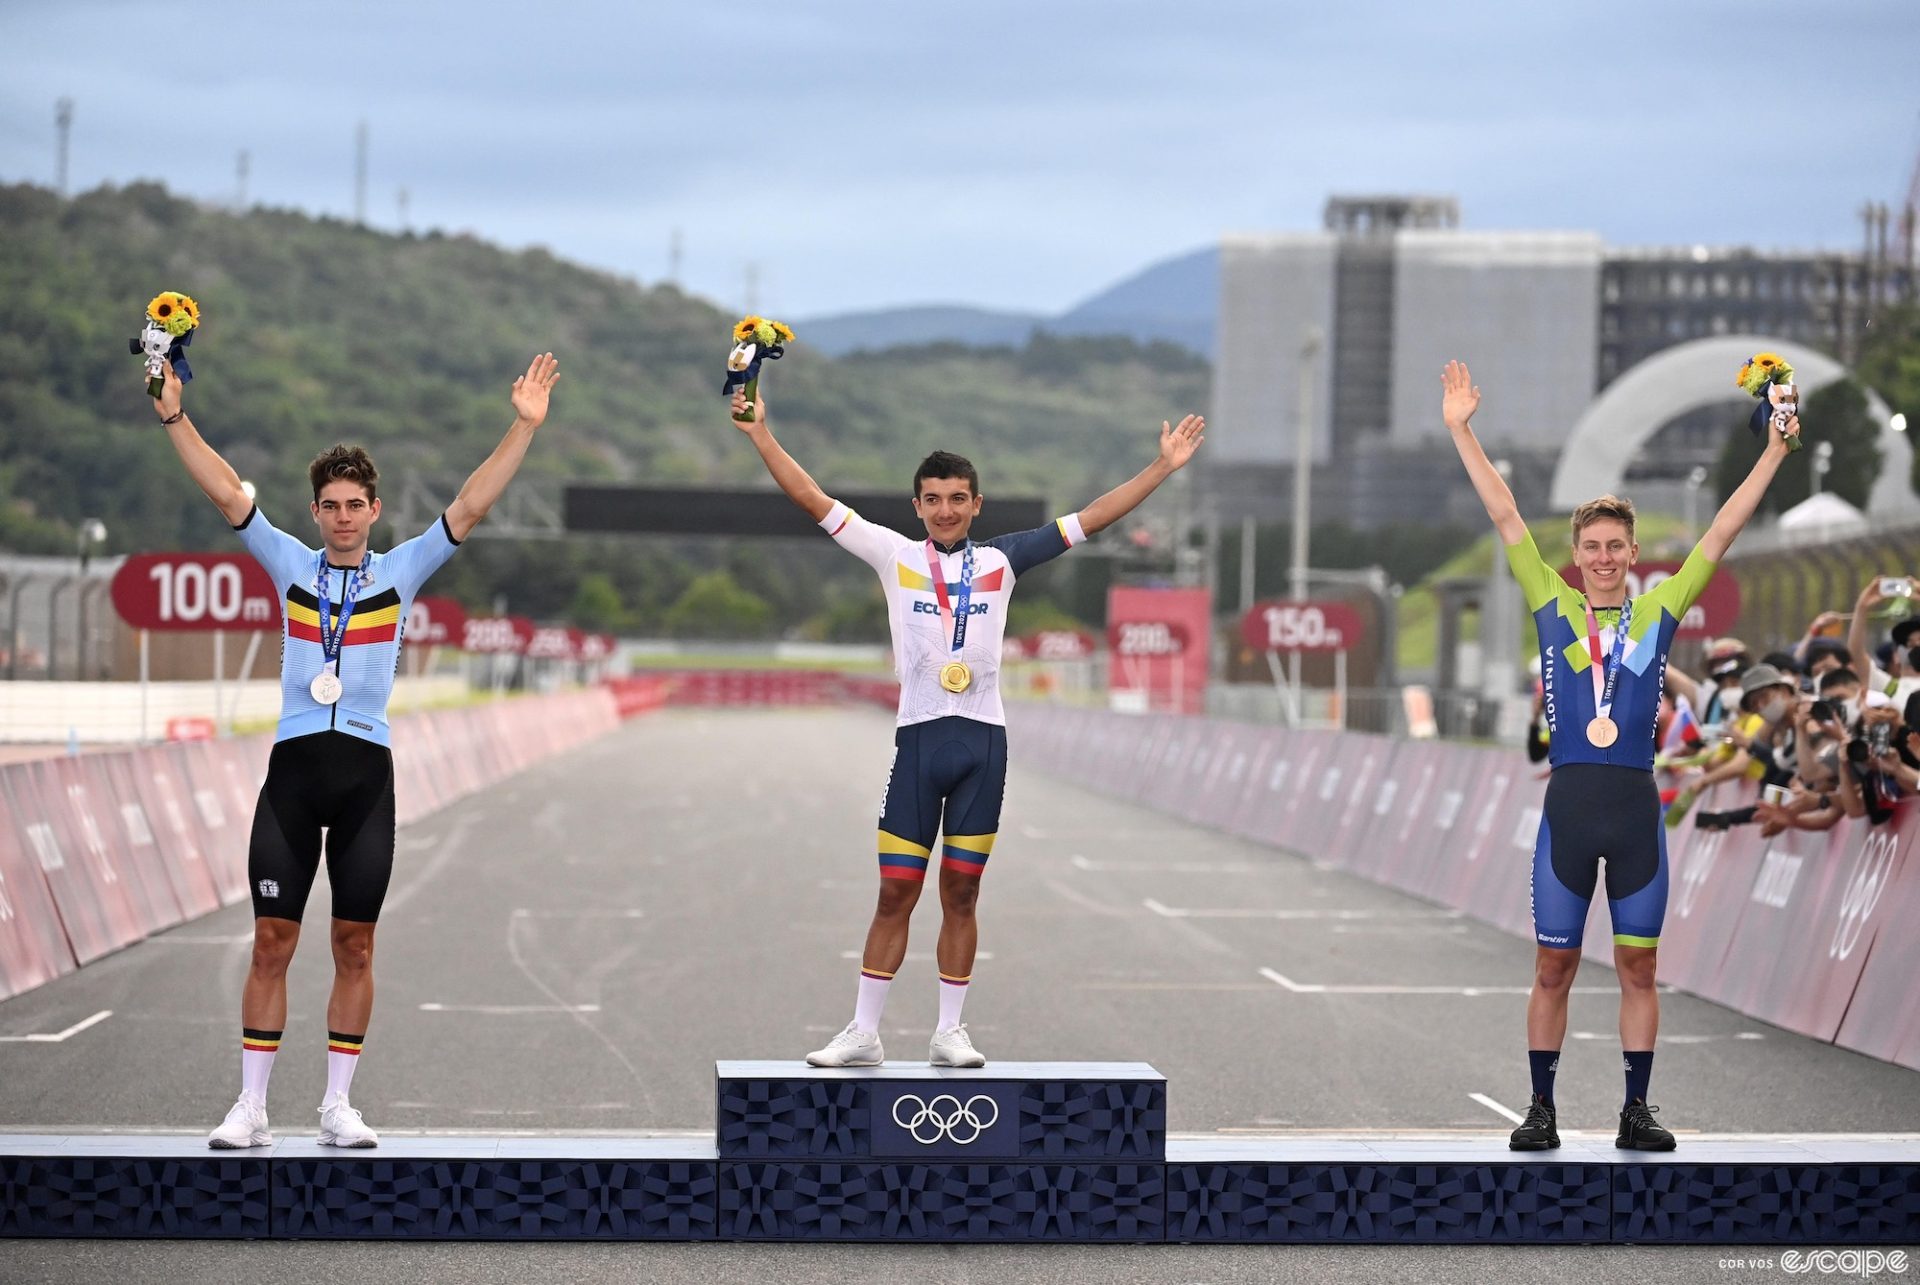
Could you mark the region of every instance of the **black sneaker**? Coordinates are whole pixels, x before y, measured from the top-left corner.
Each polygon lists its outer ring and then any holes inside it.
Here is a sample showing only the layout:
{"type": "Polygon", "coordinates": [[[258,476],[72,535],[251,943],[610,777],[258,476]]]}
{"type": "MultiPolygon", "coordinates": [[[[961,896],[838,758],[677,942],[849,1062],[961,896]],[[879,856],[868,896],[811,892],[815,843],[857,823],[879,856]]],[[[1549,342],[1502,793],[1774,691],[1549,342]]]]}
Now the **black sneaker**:
{"type": "Polygon", "coordinates": [[[1615,1144],[1617,1148],[1646,1151],[1673,1151],[1677,1145],[1673,1134],[1654,1120],[1653,1116],[1660,1108],[1648,1106],[1643,1099],[1634,1099],[1621,1111],[1619,1131],[1615,1144]]]}
{"type": "Polygon", "coordinates": [[[1514,1130],[1510,1137],[1510,1149],[1517,1151],[1534,1151],[1558,1148],[1560,1144],[1555,1108],[1542,1097],[1535,1094],[1523,1123],[1514,1130]]]}

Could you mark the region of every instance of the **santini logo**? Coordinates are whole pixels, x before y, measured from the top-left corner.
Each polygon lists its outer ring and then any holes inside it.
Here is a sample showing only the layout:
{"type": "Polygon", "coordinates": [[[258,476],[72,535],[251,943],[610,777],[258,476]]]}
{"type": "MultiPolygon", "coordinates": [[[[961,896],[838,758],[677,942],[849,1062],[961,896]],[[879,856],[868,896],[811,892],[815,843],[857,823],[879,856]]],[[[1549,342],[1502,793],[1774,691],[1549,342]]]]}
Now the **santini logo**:
{"type": "Polygon", "coordinates": [[[277,881],[272,879],[261,879],[258,884],[259,892],[263,898],[274,899],[279,898],[280,890],[277,881]]]}

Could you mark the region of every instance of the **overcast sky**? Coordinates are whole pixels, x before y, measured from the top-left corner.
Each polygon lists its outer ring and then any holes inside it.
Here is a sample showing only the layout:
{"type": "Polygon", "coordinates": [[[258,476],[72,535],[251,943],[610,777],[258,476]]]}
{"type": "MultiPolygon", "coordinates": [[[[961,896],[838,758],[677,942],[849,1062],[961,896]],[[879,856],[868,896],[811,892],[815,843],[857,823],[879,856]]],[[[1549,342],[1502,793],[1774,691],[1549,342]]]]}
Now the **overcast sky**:
{"type": "Polygon", "coordinates": [[[398,227],[397,189],[410,192],[412,226],[465,230],[653,281],[667,274],[672,231],[684,237],[684,284],[730,307],[742,302],[747,264],[761,264],[761,308],[786,317],[928,301],[1058,311],[1156,259],[1213,242],[1222,232],[1315,228],[1328,193],[1451,192],[1472,228],[1593,228],[1615,244],[1712,242],[1797,247],[1858,245],[1857,207],[1903,193],[1920,140],[1920,4],[1914,0],[1397,3],[976,0],[968,4],[772,4],[339,0],[324,5],[198,0],[168,6],[101,0],[0,0],[0,181],[53,182],[54,100],[73,98],[72,188],[154,177],[203,200],[232,199],[236,153],[250,152],[252,201],[350,215],[355,122],[371,126],[369,222],[398,227]]]}

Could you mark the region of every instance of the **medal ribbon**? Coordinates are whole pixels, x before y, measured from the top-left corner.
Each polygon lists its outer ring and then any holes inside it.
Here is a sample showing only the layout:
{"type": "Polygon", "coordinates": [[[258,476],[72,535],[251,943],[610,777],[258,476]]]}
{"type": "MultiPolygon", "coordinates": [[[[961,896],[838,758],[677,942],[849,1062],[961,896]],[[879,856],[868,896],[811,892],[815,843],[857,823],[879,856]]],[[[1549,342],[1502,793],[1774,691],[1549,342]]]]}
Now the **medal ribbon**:
{"type": "Polygon", "coordinates": [[[930,573],[943,625],[943,635],[947,620],[953,620],[952,652],[958,653],[962,648],[965,636],[975,567],[971,541],[964,546],[961,577],[956,598],[950,603],[936,545],[929,538],[926,543],[926,551],[930,573]]]}
{"type": "Polygon", "coordinates": [[[342,571],[345,579],[339,617],[329,624],[332,607],[330,592],[330,568],[324,552],[320,556],[316,584],[324,662],[337,676],[339,658],[343,647],[346,628],[353,612],[357,593],[368,581],[367,569],[370,553],[359,568],[351,572],[342,571]]]}
{"type": "Polygon", "coordinates": [[[1604,664],[1600,659],[1599,627],[1597,617],[1590,602],[1584,604],[1589,634],[1588,651],[1596,704],[1596,717],[1609,718],[1623,661],[1631,614],[1631,603],[1628,599],[1622,605],[1611,655],[1604,664]]]}

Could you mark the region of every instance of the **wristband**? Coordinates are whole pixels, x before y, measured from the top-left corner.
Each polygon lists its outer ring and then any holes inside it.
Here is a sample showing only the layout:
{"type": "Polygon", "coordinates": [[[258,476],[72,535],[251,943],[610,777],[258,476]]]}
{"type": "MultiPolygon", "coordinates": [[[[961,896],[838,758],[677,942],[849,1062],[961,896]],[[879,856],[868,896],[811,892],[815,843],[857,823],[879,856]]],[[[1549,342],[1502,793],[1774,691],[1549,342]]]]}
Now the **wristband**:
{"type": "Polygon", "coordinates": [[[185,417],[185,411],[182,409],[169,416],[165,417],[160,421],[163,426],[170,426],[178,422],[185,417]]]}

